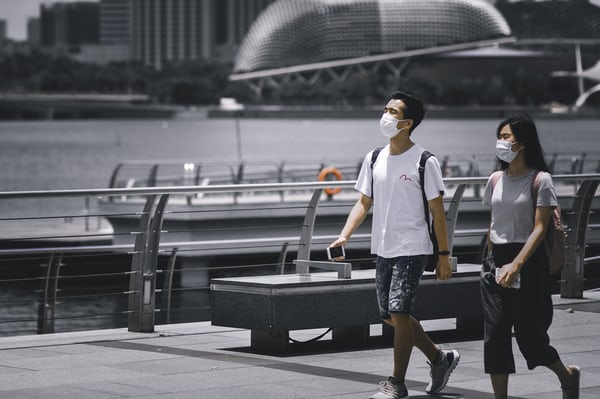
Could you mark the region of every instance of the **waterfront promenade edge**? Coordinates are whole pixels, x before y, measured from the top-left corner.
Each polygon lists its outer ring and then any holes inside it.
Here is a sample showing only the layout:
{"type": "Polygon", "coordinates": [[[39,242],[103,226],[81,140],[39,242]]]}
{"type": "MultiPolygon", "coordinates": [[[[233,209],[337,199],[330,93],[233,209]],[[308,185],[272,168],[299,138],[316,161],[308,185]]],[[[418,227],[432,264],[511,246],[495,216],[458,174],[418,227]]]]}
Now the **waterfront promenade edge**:
{"type": "MultiPolygon", "coordinates": [[[[118,398],[245,398],[367,398],[375,391],[378,382],[390,372],[391,347],[374,345],[356,349],[331,347],[326,341],[304,347],[298,344],[295,350],[284,356],[268,356],[249,351],[250,331],[212,326],[209,322],[156,325],[153,333],[140,333],[117,329],[0,338],[0,398],[84,398],[95,399],[118,398]]],[[[554,322],[550,330],[552,342],[567,364],[578,364],[582,369],[581,399],[600,398],[600,290],[584,291],[584,299],[566,299],[554,296],[554,322]]],[[[481,340],[464,341],[457,337],[450,337],[440,345],[461,351],[461,361],[443,392],[436,398],[493,398],[488,376],[483,373],[483,344],[481,340]]],[[[541,367],[529,372],[515,345],[514,349],[518,373],[510,379],[510,398],[550,399],[562,397],[558,381],[550,371],[541,367]]],[[[430,398],[425,392],[429,377],[429,368],[422,353],[415,350],[406,381],[412,398],[430,398]]],[[[323,331],[317,330],[293,331],[294,340],[308,340],[323,331]]]]}

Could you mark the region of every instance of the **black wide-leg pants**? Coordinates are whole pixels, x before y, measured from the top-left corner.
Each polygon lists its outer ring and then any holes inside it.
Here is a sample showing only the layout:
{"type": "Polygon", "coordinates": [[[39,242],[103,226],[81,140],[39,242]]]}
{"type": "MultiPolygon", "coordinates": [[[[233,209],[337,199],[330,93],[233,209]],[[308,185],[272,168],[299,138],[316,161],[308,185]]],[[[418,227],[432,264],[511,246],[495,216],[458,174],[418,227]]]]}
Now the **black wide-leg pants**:
{"type": "MultiPolygon", "coordinates": [[[[517,289],[500,287],[495,280],[495,270],[486,270],[485,264],[481,274],[481,292],[484,316],[484,372],[490,374],[510,374],[516,372],[512,348],[512,331],[513,327],[518,346],[525,359],[530,370],[538,366],[548,366],[560,359],[557,351],[551,346],[547,331],[551,325],[553,314],[547,259],[541,244],[536,251],[521,269],[521,287],[517,289]]],[[[523,244],[494,245],[493,256],[496,267],[500,267],[512,261],[521,249],[523,244]]]]}

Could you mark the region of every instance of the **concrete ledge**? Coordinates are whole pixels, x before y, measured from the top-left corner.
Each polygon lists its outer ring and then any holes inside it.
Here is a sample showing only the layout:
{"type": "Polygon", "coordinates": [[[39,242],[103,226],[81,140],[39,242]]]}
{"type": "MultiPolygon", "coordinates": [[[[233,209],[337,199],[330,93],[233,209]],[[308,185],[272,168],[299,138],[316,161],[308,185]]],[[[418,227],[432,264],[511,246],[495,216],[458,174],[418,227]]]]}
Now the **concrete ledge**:
{"type": "MultiPolygon", "coordinates": [[[[333,344],[342,343],[346,345],[365,345],[369,338],[369,325],[381,323],[376,300],[374,269],[353,271],[351,277],[342,279],[335,273],[328,272],[307,274],[299,274],[213,279],[211,285],[212,325],[251,329],[251,348],[261,351],[283,352],[288,349],[289,331],[318,328],[333,328],[333,344]]],[[[452,278],[446,281],[436,281],[433,273],[425,273],[418,291],[418,299],[413,313],[417,319],[428,320],[456,318],[456,331],[473,336],[481,336],[483,323],[479,286],[479,265],[461,264],[452,278]]]]}

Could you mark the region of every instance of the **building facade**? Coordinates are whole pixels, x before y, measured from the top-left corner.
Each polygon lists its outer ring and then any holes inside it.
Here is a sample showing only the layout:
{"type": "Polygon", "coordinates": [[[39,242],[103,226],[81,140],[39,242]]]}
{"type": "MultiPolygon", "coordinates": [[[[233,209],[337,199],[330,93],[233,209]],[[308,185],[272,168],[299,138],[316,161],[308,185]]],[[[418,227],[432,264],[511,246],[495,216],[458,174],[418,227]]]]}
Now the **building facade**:
{"type": "Polygon", "coordinates": [[[100,0],[99,9],[99,36],[100,44],[105,45],[129,45],[130,41],[130,0],[100,0]]]}
{"type": "Polygon", "coordinates": [[[510,28],[500,13],[490,4],[483,1],[463,0],[315,0],[304,2],[292,0],[279,0],[255,21],[242,43],[236,57],[235,71],[251,71],[314,63],[326,61],[353,58],[478,41],[510,36],[510,28]]]}
{"type": "Polygon", "coordinates": [[[99,3],[87,2],[75,2],[71,3],[43,3],[40,7],[40,43],[43,46],[54,47],[68,47],[86,44],[97,44],[99,41],[99,3]]]}
{"type": "Polygon", "coordinates": [[[27,41],[30,45],[34,46],[38,46],[40,43],[40,18],[36,17],[32,17],[27,19],[27,41]]]}
{"type": "Polygon", "coordinates": [[[237,48],[258,14],[274,0],[129,0],[131,51],[132,58],[160,69],[165,63],[201,59],[217,59],[223,61],[232,61],[237,48]]]}
{"type": "Polygon", "coordinates": [[[6,40],[7,36],[7,21],[3,19],[0,19],[0,46],[3,46],[6,40]]]}

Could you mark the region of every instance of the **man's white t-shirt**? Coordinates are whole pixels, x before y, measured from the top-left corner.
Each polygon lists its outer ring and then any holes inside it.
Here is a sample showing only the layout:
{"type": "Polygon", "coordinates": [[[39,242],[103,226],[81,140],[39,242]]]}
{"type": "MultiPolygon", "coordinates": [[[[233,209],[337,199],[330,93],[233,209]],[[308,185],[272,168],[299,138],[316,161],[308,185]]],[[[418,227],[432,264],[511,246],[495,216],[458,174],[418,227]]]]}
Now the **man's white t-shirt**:
{"type": "MultiPolygon", "coordinates": [[[[390,155],[388,145],[381,149],[371,172],[371,163],[372,151],[365,156],[355,187],[360,193],[373,198],[371,253],[386,258],[401,256],[426,255],[432,253],[433,249],[425,219],[424,208],[418,170],[421,155],[424,150],[420,145],[415,144],[410,149],[399,155],[390,155]],[[373,186],[374,196],[370,195],[373,186]]],[[[445,189],[438,160],[434,157],[430,157],[426,163],[425,172],[425,191],[427,200],[432,200],[443,194],[445,189]]]]}

